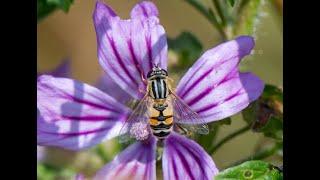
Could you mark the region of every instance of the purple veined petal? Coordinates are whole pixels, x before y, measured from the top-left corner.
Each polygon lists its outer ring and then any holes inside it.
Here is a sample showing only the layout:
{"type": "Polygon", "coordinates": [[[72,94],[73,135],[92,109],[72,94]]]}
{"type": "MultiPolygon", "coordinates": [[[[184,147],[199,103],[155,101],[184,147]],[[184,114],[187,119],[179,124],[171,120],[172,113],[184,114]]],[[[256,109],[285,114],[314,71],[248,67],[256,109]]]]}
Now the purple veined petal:
{"type": "Polygon", "coordinates": [[[98,80],[96,84],[96,87],[101,90],[107,94],[111,96],[119,102],[123,104],[125,104],[131,100],[132,100],[132,97],[125,91],[118,86],[118,84],[113,81],[108,74],[104,73],[98,80]]]}
{"type": "Polygon", "coordinates": [[[132,19],[134,18],[138,18],[143,19],[148,18],[153,16],[158,17],[159,13],[157,7],[151,2],[147,1],[143,1],[134,6],[134,8],[132,9],[130,14],[132,19]]]}
{"type": "Polygon", "coordinates": [[[37,141],[38,145],[49,146],[55,146],[65,148],[65,149],[76,150],[87,148],[99,143],[103,140],[110,139],[118,135],[120,130],[131,111],[126,107],[113,98],[94,87],[68,78],[55,78],[51,76],[43,75],[38,78],[37,87],[37,107],[41,115],[37,121],[37,141]]]}
{"type": "Polygon", "coordinates": [[[165,139],[164,144],[164,148],[162,160],[163,174],[164,180],[190,180],[197,179],[208,180],[212,180],[213,178],[219,171],[216,166],[212,159],[206,152],[202,147],[195,142],[183,136],[173,132],[170,136],[165,139]]]}
{"type": "Polygon", "coordinates": [[[114,12],[111,8],[101,2],[97,1],[96,7],[93,16],[97,38],[98,48],[98,56],[99,62],[102,67],[118,85],[136,99],[139,99],[143,97],[144,93],[146,86],[141,77],[145,77],[155,63],[164,69],[167,69],[167,44],[165,32],[158,19],[155,15],[154,10],[147,10],[147,13],[151,16],[143,18],[137,18],[140,12],[137,8],[141,3],[144,7],[146,3],[149,7],[151,2],[142,2],[135,7],[131,14],[134,18],[126,20],[121,20],[114,12]]]}
{"type": "Polygon", "coordinates": [[[37,76],[44,75],[44,74],[49,75],[51,75],[55,77],[70,77],[71,75],[71,61],[68,59],[64,60],[63,60],[61,64],[52,71],[39,73],[38,74],[37,76]]]}
{"type": "Polygon", "coordinates": [[[264,83],[258,77],[251,73],[240,73],[239,75],[228,80],[218,86],[213,90],[204,98],[192,105],[192,108],[208,122],[225,118],[233,115],[239,112],[248,106],[251,102],[255,100],[262,94],[264,87],[264,83]]]}
{"type": "Polygon", "coordinates": [[[114,160],[105,166],[100,170],[98,172],[94,178],[94,180],[110,179],[125,180],[156,180],[156,142],[155,138],[150,138],[149,141],[138,141],[131,145],[114,158],[114,160]]]}
{"type": "Polygon", "coordinates": [[[205,122],[209,122],[222,119],[238,112],[248,106],[248,104],[258,98],[262,92],[264,84],[260,79],[252,74],[238,72],[238,66],[239,62],[244,56],[249,54],[254,45],[253,38],[248,36],[240,36],[234,40],[226,42],[204,53],[200,58],[189,70],[179,83],[176,92],[191,108],[193,110],[203,117],[205,122]]]}

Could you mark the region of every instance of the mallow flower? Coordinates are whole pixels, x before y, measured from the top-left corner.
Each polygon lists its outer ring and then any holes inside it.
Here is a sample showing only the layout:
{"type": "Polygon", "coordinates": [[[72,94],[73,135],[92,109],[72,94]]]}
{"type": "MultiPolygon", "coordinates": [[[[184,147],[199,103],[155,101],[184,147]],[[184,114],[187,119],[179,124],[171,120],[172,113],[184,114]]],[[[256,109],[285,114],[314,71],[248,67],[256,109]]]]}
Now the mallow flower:
{"type": "MultiPolygon", "coordinates": [[[[37,124],[37,141],[39,145],[59,147],[72,150],[81,150],[89,148],[101,142],[118,136],[120,130],[133,110],[109,94],[87,84],[68,78],[57,78],[45,75],[38,78],[37,89],[37,106],[43,117],[37,124]]],[[[119,93],[124,91],[134,99],[139,100],[146,94],[146,85],[143,80],[155,64],[167,71],[167,42],[164,28],[160,25],[157,7],[151,2],[143,1],[134,6],[130,14],[131,18],[126,20],[121,20],[110,7],[98,1],[93,16],[97,37],[99,62],[110,79],[120,87],[119,93]]],[[[242,58],[250,53],[254,46],[254,38],[247,36],[241,36],[233,40],[225,42],[205,52],[186,73],[179,82],[175,90],[176,94],[208,123],[222,119],[238,113],[259,97],[262,92],[264,84],[260,79],[251,73],[243,73],[238,71],[238,66],[242,58]]],[[[211,179],[219,172],[212,159],[201,146],[194,141],[173,131],[163,142],[162,166],[164,179],[211,179]]],[[[119,154],[96,174],[95,179],[156,179],[156,157],[157,139],[151,135],[147,140],[136,141],[119,154]]],[[[136,131],[145,132],[143,127],[136,131]]]]}

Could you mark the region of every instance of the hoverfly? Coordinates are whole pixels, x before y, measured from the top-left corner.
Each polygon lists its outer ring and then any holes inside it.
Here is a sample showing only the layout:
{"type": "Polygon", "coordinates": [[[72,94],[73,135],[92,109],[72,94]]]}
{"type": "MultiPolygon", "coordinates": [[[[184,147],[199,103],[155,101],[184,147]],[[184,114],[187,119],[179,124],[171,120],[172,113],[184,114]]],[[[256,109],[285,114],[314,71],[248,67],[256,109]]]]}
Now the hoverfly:
{"type": "MultiPolygon", "coordinates": [[[[209,131],[207,126],[199,115],[190,108],[179,96],[175,94],[170,85],[167,71],[155,65],[147,75],[147,92],[135,108],[123,126],[120,131],[120,142],[125,142],[128,138],[134,138],[139,140],[143,140],[147,138],[147,136],[141,137],[132,131],[132,129],[137,129],[136,124],[145,125],[142,127],[147,127],[144,134],[153,134],[157,139],[161,140],[168,136],[173,130],[180,131],[187,134],[191,132],[202,134],[208,134],[209,131]]],[[[140,130],[142,126],[139,126],[140,130]]]]}

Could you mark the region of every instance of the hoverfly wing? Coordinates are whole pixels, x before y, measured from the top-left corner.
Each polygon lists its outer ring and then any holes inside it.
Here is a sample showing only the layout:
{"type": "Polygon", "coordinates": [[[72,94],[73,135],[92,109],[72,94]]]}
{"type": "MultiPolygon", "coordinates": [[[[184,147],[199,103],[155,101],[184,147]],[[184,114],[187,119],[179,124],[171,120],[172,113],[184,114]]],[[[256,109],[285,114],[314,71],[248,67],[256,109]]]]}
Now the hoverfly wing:
{"type": "Polygon", "coordinates": [[[150,106],[151,102],[151,101],[148,95],[145,95],[140,101],[126,121],[122,127],[119,132],[119,139],[120,143],[124,143],[129,141],[130,139],[135,138],[134,135],[130,133],[130,130],[135,123],[141,123],[139,124],[148,126],[149,114],[148,107],[150,106]]]}
{"type": "Polygon", "coordinates": [[[200,134],[208,134],[209,132],[208,126],[202,118],[195,112],[177,95],[173,92],[171,90],[170,95],[170,97],[173,108],[173,111],[174,123],[177,124],[177,127],[184,131],[189,131],[194,132],[200,134]]]}

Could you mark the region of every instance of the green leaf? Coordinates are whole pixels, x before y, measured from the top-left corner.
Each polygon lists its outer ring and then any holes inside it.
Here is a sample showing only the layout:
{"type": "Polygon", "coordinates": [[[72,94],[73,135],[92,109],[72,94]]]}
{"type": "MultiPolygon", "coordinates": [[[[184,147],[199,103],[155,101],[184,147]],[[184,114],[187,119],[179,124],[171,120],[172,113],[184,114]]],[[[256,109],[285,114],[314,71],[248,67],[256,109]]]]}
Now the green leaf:
{"type": "Polygon", "coordinates": [[[280,101],[282,104],[283,102],[283,93],[281,89],[273,85],[267,84],[267,86],[266,84],[263,92],[262,97],[262,98],[266,99],[270,99],[280,101]]]}
{"type": "Polygon", "coordinates": [[[249,124],[251,124],[256,121],[257,121],[258,113],[259,104],[258,101],[254,101],[256,102],[251,103],[247,108],[242,111],[242,115],[244,120],[249,124]]]}
{"type": "Polygon", "coordinates": [[[228,0],[228,3],[233,7],[235,3],[235,0],[228,0]]]}
{"type": "Polygon", "coordinates": [[[237,166],[229,168],[221,172],[213,179],[217,180],[282,180],[283,178],[283,174],[274,166],[266,162],[262,161],[248,161],[246,162],[241,164],[237,166]]]}
{"type": "Polygon", "coordinates": [[[283,141],[283,124],[282,120],[279,119],[275,117],[271,116],[268,121],[266,125],[261,128],[260,131],[263,132],[266,137],[274,138],[275,139],[283,141]]]}
{"type": "Polygon", "coordinates": [[[255,32],[255,28],[257,24],[260,17],[261,9],[263,2],[263,0],[251,0],[249,1],[243,1],[246,3],[241,3],[241,7],[238,15],[237,16],[238,18],[234,27],[233,30],[235,36],[243,34],[250,35],[251,35],[255,32]]]}
{"type": "MultiPolygon", "coordinates": [[[[203,49],[203,48],[200,42],[194,35],[189,32],[182,32],[180,35],[175,38],[168,38],[168,42],[169,50],[170,50],[174,51],[177,55],[178,57],[178,61],[177,65],[178,67],[183,69],[192,65],[195,60],[198,59],[203,49]]],[[[178,68],[173,68],[176,69],[178,68]]]]}
{"type": "Polygon", "coordinates": [[[69,11],[70,7],[73,2],[73,0],[37,0],[37,18],[38,22],[46,17],[57,9],[60,9],[67,13],[69,11]]]}
{"type": "Polygon", "coordinates": [[[71,4],[73,3],[73,0],[46,0],[48,4],[52,4],[57,6],[58,8],[63,10],[64,12],[68,12],[71,4]]]}

